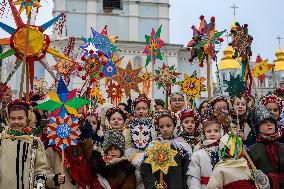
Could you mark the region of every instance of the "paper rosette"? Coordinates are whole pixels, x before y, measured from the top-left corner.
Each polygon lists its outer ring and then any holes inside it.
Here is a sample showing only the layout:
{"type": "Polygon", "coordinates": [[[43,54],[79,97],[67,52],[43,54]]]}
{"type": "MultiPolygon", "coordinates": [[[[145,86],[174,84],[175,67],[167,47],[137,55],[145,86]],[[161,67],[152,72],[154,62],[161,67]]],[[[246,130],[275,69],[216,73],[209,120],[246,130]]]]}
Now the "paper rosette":
{"type": "Polygon", "coordinates": [[[152,168],[152,173],[154,173],[160,170],[165,174],[169,173],[168,172],[169,167],[173,166],[177,166],[177,164],[174,158],[176,156],[177,152],[176,150],[171,149],[171,145],[170,142],[162,143],[159,141],[155,141],[154,143],[154,147],[149,147],[146,149],[147,157],[144,162],[150,164],[152,168]]]}
{"type": "Polygon", "coordinates": [[[163,66],[157,70],[154,71],[156,72],[155,81],[157,82],[159,90],[162,86],[165,90],[167,90],[173,85],[177,83],[177,78],[180,73],[176,72],[176,67],[175,69],[174,65],[170,66],[166,66],[164,63],[163,66]]]}
{"type": "Polygon", "coordinates": [[[51,121],[50,122],[47,129],[49,141],[49,145],[55,145],[59,147],[63,150],[68,146],[77,144],[77,140],[79,137],[80,132],[79,131],[79,127],[78,120],[76,117],[72,117],[65,114],[62,118],[61,116],[55,117],[51,117],[49,121],[51,121]]]}

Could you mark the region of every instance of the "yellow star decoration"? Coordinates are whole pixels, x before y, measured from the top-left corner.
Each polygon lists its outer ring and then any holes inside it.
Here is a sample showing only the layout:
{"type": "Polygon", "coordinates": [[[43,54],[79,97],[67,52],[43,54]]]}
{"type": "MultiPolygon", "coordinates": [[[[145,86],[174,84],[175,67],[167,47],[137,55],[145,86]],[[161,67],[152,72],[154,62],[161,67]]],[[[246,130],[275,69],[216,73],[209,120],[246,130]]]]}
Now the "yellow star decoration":
{"type": "Polygon", "coordinates": [[[156,141],[154,144],[154,148],[147,147],[146,152],[148,155],[147,159],[143,162],[150,164],[152,168],[152,173],[154,173],[159,170],[160,170],[165,174],[167,174],[170,166],[177,166],[177,164],[174,158],[178,151],[171,149],[170,144],[170,142],[164,143],[159,142],[161,141],[156,141]]]}
{"type": "Polygon", "coordinates": [[[269,69],[268,60],[264,60],[262,61],[256,65],[253,71],[253,73],[254,77],[258,77],[262,75],[266,75],[265,74],[269,69]]]}
{"type": "Polygon", "coordinates": [[[196,70],[191,77],[190,75],[184,74],[184,80],[181,82],[179,82],[180,87],[181,85],[181,90],[185,95],[186,93],[187,97],[194,98],[200,98],[200,95],[202,91],[206,91],[205,86],[203,83],[206,79],[202,77],[201,78],[197,78],[197,75],[196,70]]]}
{"type": "Polygon", "coordinates": [[[105,99],[102,94],[100,90],[100,88],[96,87],[97,88],[93,88],[91,91],[91,94],[92,98],[96,100],[99,104],[104,104],[106,100],[105,99]]]}

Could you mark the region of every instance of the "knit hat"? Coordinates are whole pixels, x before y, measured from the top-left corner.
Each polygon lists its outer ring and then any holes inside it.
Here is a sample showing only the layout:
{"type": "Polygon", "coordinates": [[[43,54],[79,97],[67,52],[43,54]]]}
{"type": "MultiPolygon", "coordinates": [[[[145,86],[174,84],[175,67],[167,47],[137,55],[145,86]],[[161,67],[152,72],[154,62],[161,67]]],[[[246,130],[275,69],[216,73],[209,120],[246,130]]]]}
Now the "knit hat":
{"type": "Polygon", "coordinates": [[[277,104],[278,107],[280,112],[282,111],[282,106],[283,108],[282,101],[278,96],[277,96],[273,94],[269,94],[271,95],[268,95],[262,98],[260,102],[261,105],[265,106],[270,103],[274,103],[277,104]]]}
{"type": "Polygon", "coordinates": [[[125,148],[125,139],[121,132],[114,130],[109,130],[105,133],[104,138],[103,147],[103,151],[106,153],[108,149],[112,146],[116,146],[121,150],[122,154],[124,154],[125,148]]]}
{"type": "Polygon", "coordinates": [[[264,122],[266,120],[271,120],[276,126],[277,124],[276,120],[275,120],[273,115],[266,107],[262,105],[257,105],[259,106],[255,106],[250,112],[248,116],[248,120],[247,121],[250,126],[255,133],[258,133],[260,124],[264,122]]]}

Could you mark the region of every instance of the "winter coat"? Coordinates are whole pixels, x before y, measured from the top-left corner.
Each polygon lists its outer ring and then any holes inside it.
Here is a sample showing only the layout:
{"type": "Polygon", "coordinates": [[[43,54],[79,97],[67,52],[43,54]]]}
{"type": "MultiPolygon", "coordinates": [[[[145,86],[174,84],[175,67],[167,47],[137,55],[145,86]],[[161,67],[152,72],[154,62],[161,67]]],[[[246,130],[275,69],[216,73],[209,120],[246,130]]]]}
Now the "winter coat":
{"type": "Polygon", "coordinates": [[[92,170],[91,170],[93,174],[99,174],[103,177],[107,179],[112,189],[136,189],[136,184],[135,167],[125,158],[114,158],[110,161],[106,163],[103,159],[102,155],[98,152],[96,151],[95,150],[91,159],[91,166],[92,170]]]}
{"type": "MultiPolygon", "coordinates": [[[[269,176],[270,173],[274,173],[279,174],[280,172],[283,176],[284,178],[284,144],[279,143],[280,147],[280,150],[278,154],[279,160],[279,167],[277,168],[273,167],[270,160],[265,148],[265,144],[257,142],[253,145],[249,147],[249,149],[248,153],[250,156],[250,157],[257,169],[261,170],[264,173],[269,176]]],[[[284,183],[283,180],[280,188],[283,189],[284,189],[284,183]]],[[[270,182],[270,185],[273,186],[272,182],[270,182]]]]}
{"type": "Polygon", "coordinates": [[[35,144],[34,140],[37,141],[36,155],[33,169],[31,170],[34,176],[32,179],[35,185],[36,180],[34,179],[39,175],[45,175],[46,177],[46,172],[45,172],[48,168],[44,147],[40,139],[31,135],[25,135],[19,136],[9,135],[5,129],[0,135],[0,189],[12,189],[17,188],[26,189],[30,189],[30,184],[29,180],[30,176],[31,161],[33,156],[32,153],[32,148],[33,144],[35,144]]]}
{"type": "Polygon", "coordinates": [[[251,183],[249,187],[251,189],[255,188],[255,186],[251,180],[252,176],[247,163],[246,159],[242,158],[237,160],[233,159],[222,160],[218,163],[216,165],[212,173],[207,186],[207,189],[222,189],[232,183],[236,183],[235,186],[237,186],[237,181],[246,181],[249,183],[251,183]]]}
{"type": "Polygon", "coordinates": [[[192,189],[206,189],[209,179],[213,169],[213,165],[212,165],[210,156],[208,151],[214,150],[214,151],[218,150],[218,147],[214,146],[216,147],[211,147],[207,149],[207,151],[203,148],[193,153],[192,156],[187,173],[188,177],[187,183],[189,188],[192,189]]]}
{"type": "MultiPolygon", "coordinates": [[[[172,139],[170,142],[171,144],[171,149],[178,151],[174,158],[175,162],[176,162],[177,166],[173,166],[169,167],[168,174],[164,176],[164,181],[167,186],[168,189],[186,189],[188,188],[187,183],[187,176],[186,174],[188,170],[188,167],[192,152],[190,145],[185,142],[184,139],[179,137],[179,138],[172,139]]],[[[159,183],[160,174],[159,171],[152,173],[152,169],[150,164],[143,162],[141,165],[140,170],[142,178],[143,181],[146,189],[151,189],[155,187],[156,183],[159,183]]],[[[149,148],[153,148],[156,141],[154,141],[147,147],[149,148]]],[[[145,154],[145,159],[147,158],[147,154],[145,154]]]]}

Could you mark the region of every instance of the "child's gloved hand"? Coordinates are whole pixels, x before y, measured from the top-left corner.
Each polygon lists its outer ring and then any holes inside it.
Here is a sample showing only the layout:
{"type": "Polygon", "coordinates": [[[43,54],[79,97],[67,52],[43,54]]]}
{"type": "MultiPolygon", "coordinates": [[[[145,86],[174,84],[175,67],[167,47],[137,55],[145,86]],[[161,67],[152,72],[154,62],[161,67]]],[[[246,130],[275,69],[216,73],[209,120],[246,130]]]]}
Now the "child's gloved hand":
{"type": "Polygon", "coordinates": [[[270,187],[269,180],[267,176],[260,170],[256,170],[255,177],[256,182],[259,186],[261,189],[269,189],[270,187]]]}

